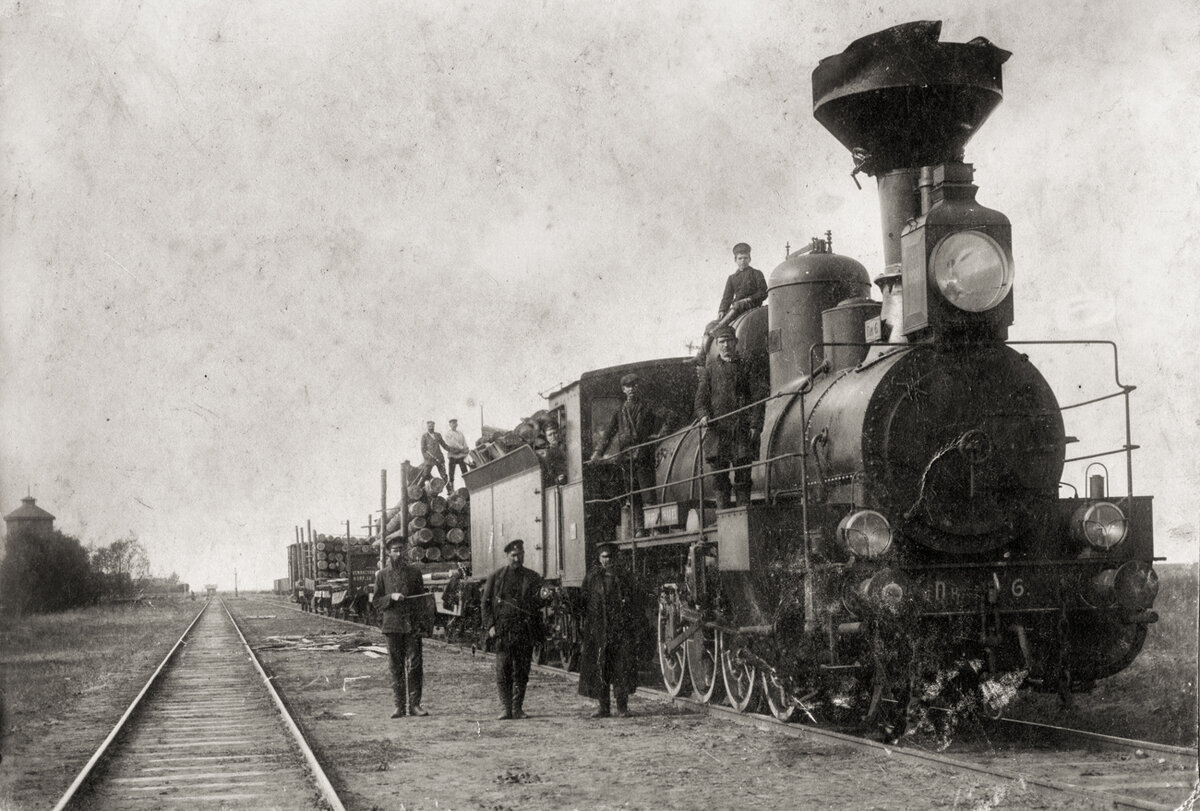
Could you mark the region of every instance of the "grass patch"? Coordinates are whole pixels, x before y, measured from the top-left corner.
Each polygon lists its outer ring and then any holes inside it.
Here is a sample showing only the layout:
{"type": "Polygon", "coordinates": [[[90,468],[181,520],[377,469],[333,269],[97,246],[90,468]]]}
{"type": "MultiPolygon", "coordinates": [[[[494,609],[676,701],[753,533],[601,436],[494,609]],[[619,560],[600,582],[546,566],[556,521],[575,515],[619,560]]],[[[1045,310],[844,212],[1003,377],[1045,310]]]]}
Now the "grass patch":
{"type": "Polygon", "coordinates": [[[4,769],[0,771],[0,807],[41,807],[51,805],[136,695],[142,685],[202,606],[200,602],[156,600],[153,606],[101,606],[52,614],[0,617],[0,684],[6,710],[0,734],[0,749],[4,754],[4,769]]]}
{"type": "Polygon", "coordinates": [[[1008,713],[1012,717],[1078,727],[1103,734],[1155,741],[1180,746],[1195,746],[1197,741],[1196,684],[1198,645],[1198,564],[1159,564],[1155,567],[1160,579],[1160,590],[1153,609],[1159,614],[1159,621],[1151,626],[1143,650],[1133,663],[1123,671],[1098,683],[1090,694],[1075,696],[1072,708],[1062,708],[1056,695],[1024,692],[1008,713]]]}

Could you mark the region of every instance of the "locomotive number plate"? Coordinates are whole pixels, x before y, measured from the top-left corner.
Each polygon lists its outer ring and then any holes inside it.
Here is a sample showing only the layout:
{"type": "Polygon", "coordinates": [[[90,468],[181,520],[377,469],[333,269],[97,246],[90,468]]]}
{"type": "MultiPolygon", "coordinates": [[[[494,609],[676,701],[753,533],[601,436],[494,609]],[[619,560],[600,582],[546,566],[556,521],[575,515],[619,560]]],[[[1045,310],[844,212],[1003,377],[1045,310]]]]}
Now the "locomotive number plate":
{"type": "Polygon", "coordinates": [[[995,606],[1001,609],[1024,610],[1054,606],[1053,590],[1047,582],[1022,570],[1000,570],[989,572],[959,570],[926,575],[919,580],[919,587],[925,603],[934,611],[959,610],[975,610],[983,606],[995,606]]]}

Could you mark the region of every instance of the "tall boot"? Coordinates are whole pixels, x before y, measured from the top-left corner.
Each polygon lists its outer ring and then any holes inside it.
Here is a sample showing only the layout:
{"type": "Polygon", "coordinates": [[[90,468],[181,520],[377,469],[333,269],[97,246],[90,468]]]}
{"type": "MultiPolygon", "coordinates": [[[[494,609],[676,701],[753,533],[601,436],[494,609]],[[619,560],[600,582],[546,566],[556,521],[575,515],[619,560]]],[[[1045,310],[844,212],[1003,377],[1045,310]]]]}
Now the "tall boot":
{"type": "Polygon", "coordinates": [[[749,506],[751,501],[751,484],[747,483],[742,484],[740,483],[734,486],[737,506],[742,507],[749,506]]]}
{"type": "Polygon", "coordinates": [[[717,509],[727,509],[731,507],[730,490],[730,486],[727,479],[723,482],[719,481],[714,484],[717,509]]]}
{"type": "Polygon", "coordinates": [[[608,685],[602,685],[598,708],[591,716],[593,718],[605,718],[611,715],[609,691],[608,685]]]}
{"type": "Polygon", "coordinates": [[[512,693],[511,716],[515,719],[521,719],[527,717],[523,710],[523,702],[525,694],[525,686],[520,684],[514,684],[512,693]]]}
{"type": "Polygon", "coordinates": [[[512,654],[507,651],[499,651],[497,655],[497,689],[503,712],[498,716],[498,720],[510,720],[513,716],[513,685],[509,677],[511,664],[511,660],[507,660],[512,654]]]}
{"type": "Polygon", "coordinates": [[[499,685],[499,695],[502,711],[496,720],[511,720],[513,717],[513,702],[511,688],[507,685],[499,685]]]}

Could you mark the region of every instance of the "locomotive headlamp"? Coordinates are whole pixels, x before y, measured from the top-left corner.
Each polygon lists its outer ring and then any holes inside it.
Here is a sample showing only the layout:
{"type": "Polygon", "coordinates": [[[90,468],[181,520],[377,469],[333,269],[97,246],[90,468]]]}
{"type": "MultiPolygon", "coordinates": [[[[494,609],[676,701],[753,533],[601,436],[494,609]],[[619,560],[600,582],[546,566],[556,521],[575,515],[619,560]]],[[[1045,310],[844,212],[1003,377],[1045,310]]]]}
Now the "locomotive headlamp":
{"type": "Polygon", "coordinates": [[[1091,546],[1101,550],[1109,550],[1125,539],[1128,531],[1128,522],[1123,512],[1115,505],[1109,502],[1097,502],[1078,508],[1074,513],[1071,524],[1073,534],[1077,540],[1085,541],[1091,546]]]}
{"type": "Polygon", "coordinates": [[[1013,295],[1014,279],[1011,225],[1006,215],[977,203],[971,164],[949,162],[921,168],[918,182],[924,210],[926,196],[929,202],[921,217],[910,220],[901,235],[902,315],[901,333],[911,340],[1006,340],[1008,327],[1013,323],[1013,295]]]}
{"type": "Polygon", "coordinates": [[[855,556],[866,558],[873,558],[883,555],[891,547],[893,538],[891,527],[883,515],[873,510],[864,510],[851,513],[843,518],[837,527],[837,538],[844,549],[855,556]]]}
{"type": "Polygon", "coordinates": [[[1159,588],[1158,576],[1148,562],[1131,560],[1126,562],[1117,569],[1109,569],[1099,573],[1092,578],[1090,585],[1090,593],[1084,597],[1090,605],[1101,606],[1118,605],[1131,611],[1136,611],[1150,608],[1153,604],[1159,588]]]}
{"type": "Polygon", "coordinates": [[[858,583],[857,587],[858,595],[869,606],[886,609],[893,612],[899,611],[905,601],[907,594],[911,591],[909,581],[903,573],[892,569],[885,569],[858,583]]]}
{"type": "Polygon", "coordinates": [[[961,310],[976,313],[993,309],[1003,301],[1013,286],[1013,267],[1005,251],[993,238],[975,229],[949,234],[935,248],[930,259],[930,273],[943,297],[951,304],[961,310]]]}

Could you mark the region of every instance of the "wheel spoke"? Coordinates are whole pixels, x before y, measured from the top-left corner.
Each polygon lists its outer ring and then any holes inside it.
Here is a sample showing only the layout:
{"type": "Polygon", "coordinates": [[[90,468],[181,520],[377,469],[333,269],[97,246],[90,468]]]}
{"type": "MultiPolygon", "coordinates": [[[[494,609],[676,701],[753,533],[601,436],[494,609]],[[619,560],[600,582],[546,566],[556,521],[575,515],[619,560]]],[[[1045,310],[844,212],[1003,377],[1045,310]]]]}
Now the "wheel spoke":
{"type": "Polygon", "coordinates": [[[799,714],[799,708],[775,673],[771,671],[764,671],[761,675],[764,697],[773,716],[784,723],[794,721],[799,714]]]}
{"type": "Polygon", "coordinates": [[[719,632],[710,628],[703,628],[693,635],[686,643],[689,675],[695,696],[705,703],[720,701],[723,697],[724,689],[720,668],[721,642],[719,632]]]}
{"type": "Polygon", "coordinates": [[[729,643],[729,636],[722,631],[719,636],[720,640],[720,652],[721,672],[728,702],[735,709],[740,712],[756,711],[761,688],[757,666],[741,655],[742,649],[732,647],[729,643]]]}
{"type": "Polygon", "coordinates": [[[680,626],[677,596],[668,592],[660,597],[657,627],[657,646],[661,671],[666,691],[673,696],[686,694],[687,670],[686,645],[680,646],[672,652],[667,652],[667,644],[679,633],[680,626]]]}

